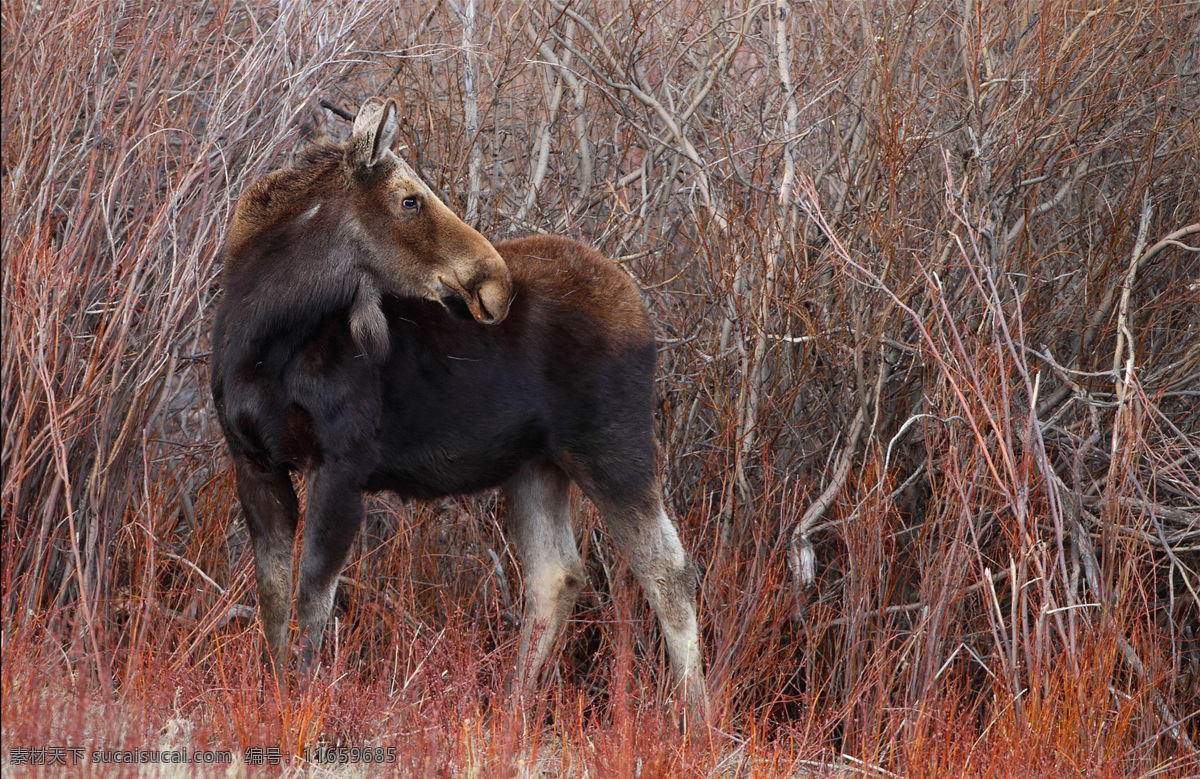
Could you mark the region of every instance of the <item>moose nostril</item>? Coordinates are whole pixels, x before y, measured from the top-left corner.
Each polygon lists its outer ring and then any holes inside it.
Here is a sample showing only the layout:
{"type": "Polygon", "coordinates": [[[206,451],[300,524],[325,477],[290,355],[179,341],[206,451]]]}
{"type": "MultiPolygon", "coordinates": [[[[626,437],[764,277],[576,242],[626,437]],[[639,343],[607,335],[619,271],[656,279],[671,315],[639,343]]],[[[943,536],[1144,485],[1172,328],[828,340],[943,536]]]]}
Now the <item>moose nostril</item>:
{"type": "Polygon", "coordinates": [[[506,279],[493,279],[486,280],[476,291],[476,299],[482,316],[478,317],[481,323],[490,325],[499,323],[505,320],[509,311],[510,285],[506,279]]]}

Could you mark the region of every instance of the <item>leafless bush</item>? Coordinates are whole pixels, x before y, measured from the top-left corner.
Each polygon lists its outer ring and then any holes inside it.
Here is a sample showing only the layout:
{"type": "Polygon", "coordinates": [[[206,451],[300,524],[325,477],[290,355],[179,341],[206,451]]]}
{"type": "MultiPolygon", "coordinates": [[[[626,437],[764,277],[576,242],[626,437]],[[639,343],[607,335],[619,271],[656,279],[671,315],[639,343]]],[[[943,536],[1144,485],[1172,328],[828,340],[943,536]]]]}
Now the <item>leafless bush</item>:
{"type": "MultiPolygon", "coordinates": [[[[1072,754],[1097,770],[1191,753],[1200,703],[1200,584],[1200,281],[1200,13],[1194,5],[1122,0],[1092,9],[1069,4],[700,2],[460,3],[170,6],[4,4],[3,465],[5,636],[29,614],[61,614],[103,680],[119,673],[108,654],[154,621],[128,617],[128,603],[159,602],[214,627],[248,592],[228,477],[206,395],[207,320],[221,234],[238,191],[311,137],[346,133],[345,124],[317,106],[320,95],[352,110],[367,94],[390,93],[403,105],[407,152],[430,183],[486,234],[571,233],[605,250],[641,284],[661,330],[661,446],[675,508],[703,565],[709,660],[730,727],[805,727],[848,752],[915,770],[925,758],[889,744],[921,742],[927,707],[950,700],[995,740],[1048,722],[1112,734],[1072,754]],[[190,593],[203,576],[222,588],[190,593]]],[[[409,591],[385,539],[456,551],[455,566],[419,573],[470,599],[482,564],[497,613],[512,605],[494,522],[409,525],[383,501],[362,549],[391,594],[409,591]]],[[[610,569],[598,544],[592,580],[598,604],[609,604],[610,569]]],[[[573,654],[587,657],[599,639],[581,632],[573,654]]],[[[636,644],[653,647],[647,621],[636,644]]],[[[1070,740],[1047,730],[1042,746],[1070,740]]]]}

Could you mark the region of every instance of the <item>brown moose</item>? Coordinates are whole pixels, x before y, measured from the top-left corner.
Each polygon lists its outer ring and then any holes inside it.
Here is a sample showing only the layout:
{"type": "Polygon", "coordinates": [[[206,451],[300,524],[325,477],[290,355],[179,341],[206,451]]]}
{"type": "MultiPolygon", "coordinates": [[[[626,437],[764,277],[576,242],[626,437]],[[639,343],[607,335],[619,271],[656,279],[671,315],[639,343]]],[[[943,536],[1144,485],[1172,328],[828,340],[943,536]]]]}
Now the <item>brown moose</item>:
{"type": "Polygon", "coordinates": [[[453,214],[396,153],[396,102],[371,99],[359,113],[347,143],[312,146],[295,166],[271,173],[240,196],[224,249],[223,290],[213,332],[212,392],[236,471],[237,489],[252,539],[263,626],[274,666],[284,663],[292,581],[292,552],[299,511],[289,472],[303,471],[307,485],[307,510],[297,603],[303,664],[307,667],[320,649],[337,582],[363,518],[363,491],[388,490],[407,498],[426,499],[502,487],[508,504],[507,532],[525,571],[525,604],[516,681],[524,691],[534,687],[585,579],[568,511],[568,486],[573,480],[597,507],[657,613],[681,694],[694,712],[706,707],[695,603],[695,572],[664,509],[651,426],[656,345],[644,304],[631,280],[607,258],[575,241],[547,235],[492,244],[453,214]]]}

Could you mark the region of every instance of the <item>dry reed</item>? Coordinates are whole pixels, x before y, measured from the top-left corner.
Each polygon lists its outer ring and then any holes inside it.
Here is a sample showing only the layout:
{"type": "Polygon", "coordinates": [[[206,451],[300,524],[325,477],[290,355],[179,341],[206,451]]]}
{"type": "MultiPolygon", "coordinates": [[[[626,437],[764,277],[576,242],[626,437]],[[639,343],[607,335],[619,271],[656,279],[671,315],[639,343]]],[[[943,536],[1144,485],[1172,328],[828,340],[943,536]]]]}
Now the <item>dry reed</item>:
{"type": "Polygon", "coordinates": [[[1200,6],[1148,0],[1087,3],[671,2],[535,3],[154,3],[3,0],[3,723],[6,776],[15,748],[42,745],[244,747],[397,746],[397,773],[710,776],[1173,776],[1195,771],[1200,658],[1200,6]],[[671,502],[701,568],[705,646],[719,716],[712,737],[678,739],[664,706],[657,635],[589,505],[577,506],[591,583],[564,645],[560,678],[533,712],[506,713],[500,705],[520,578],[498,530],[504,510],[487,496],[423,506],[372,498],[369,522],[342,585],[328,671],[307,690],[283,694],[262,682],[247,543],[207,392],[207,332],[223,231],[238,191],[316,137],[345,137],[348,127],[318,100],[348,107],[377,92],[399,99],[409,156],[435,189],[490,237],[551,231],[581,237],[611,255],[641,284],[660,330],[661,443],[671,502]]]}

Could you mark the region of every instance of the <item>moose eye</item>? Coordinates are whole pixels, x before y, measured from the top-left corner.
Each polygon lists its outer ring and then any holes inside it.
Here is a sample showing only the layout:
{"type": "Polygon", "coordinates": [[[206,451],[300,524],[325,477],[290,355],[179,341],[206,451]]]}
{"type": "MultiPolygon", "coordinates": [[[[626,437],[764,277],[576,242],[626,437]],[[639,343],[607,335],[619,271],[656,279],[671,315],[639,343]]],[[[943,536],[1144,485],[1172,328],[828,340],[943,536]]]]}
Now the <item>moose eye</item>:
{"type": "Polygon", "coordinates": [[[405,197],[402,201],[402,206],[407,210],[413,210],[417,209],[419,202],[418,198],[412,195],[405,197]]]}

